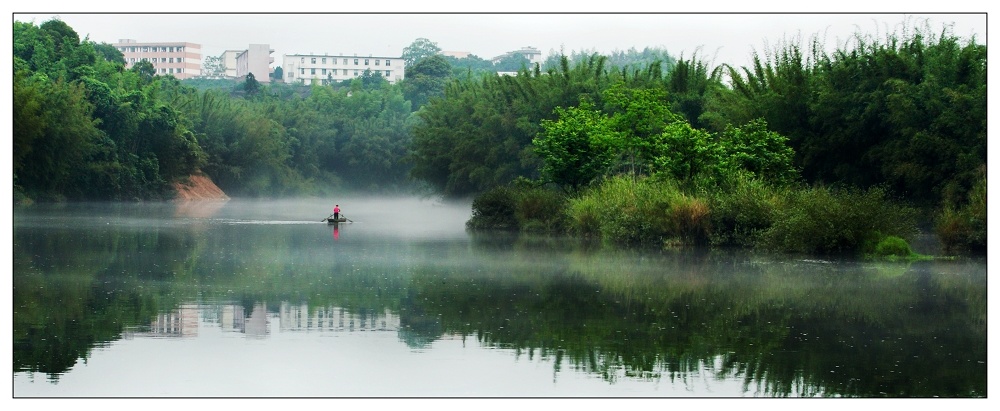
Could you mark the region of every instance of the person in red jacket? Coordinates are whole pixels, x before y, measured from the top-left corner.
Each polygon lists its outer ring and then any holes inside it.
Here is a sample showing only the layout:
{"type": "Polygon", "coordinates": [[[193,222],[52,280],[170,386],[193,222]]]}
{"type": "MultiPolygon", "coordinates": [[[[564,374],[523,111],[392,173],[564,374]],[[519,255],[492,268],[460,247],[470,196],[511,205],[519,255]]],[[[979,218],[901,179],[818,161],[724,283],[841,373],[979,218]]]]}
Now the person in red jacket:
{"type": "Polygon", "coordinates": [[[333,210],[334,221],[340,222],[339,221],[340,210],[339,205],[335,205],[334,209],[333,210]]]}

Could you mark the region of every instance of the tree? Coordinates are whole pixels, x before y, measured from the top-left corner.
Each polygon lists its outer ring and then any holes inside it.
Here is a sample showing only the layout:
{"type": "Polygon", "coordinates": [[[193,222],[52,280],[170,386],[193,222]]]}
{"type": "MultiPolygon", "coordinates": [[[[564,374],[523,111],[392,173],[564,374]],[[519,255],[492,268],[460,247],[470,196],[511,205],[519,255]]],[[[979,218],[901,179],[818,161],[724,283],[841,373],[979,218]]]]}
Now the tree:
{"type": "Polygon", "coordinates": [[[411,66],[407,66],[405,70],[405,78],[402,84],[404,96],[411,101],[414,108],[418,108],[426,104],[431,98],[442,94],[447,80],[451,74],[451,68],[448,62],[443,56],[436,55],[421,60],[411,66]]]}
{"type": "MultiPolygon", "coordinates": [[[[383,76],[369,69],[366,69],[359,78],[361,82],[363,89],[369,90],[373,90],[378,89],[388,84],[388,80],[383,76]]],[[[331,82],[332,80],[332,73],[331,75],[331,82]]]]}
{"type": "Polygon", "coordinates": [[[719,141],[722,153],[720,168],[727,170],[744,170],[767,181],[782,183],[787,183],[797,179],[798,173],[793,166],[794,150],[787,144],[788,138],[767,129],[767,123],[762,119],[758,119],[740,127],[729,127],[723,132],[719,141]]]}
{"type": "Polygon", "coordinates": [[[405,65],[408,67],[426,58],[440,54],[441,50],[437,45],[437,44],[425,38],[418,38],[410,45],[404,48],[401,56],[405,62],[405,65]]]}
{"type": "Polygon", "coordinates": [[[684,183],[693,182],[695,177],[703,173],[707,173],[719,164],[720,150],[717,144],[712,141],[711,136],[708,132],[693,128],[687,121],[680,120],[668,125],[661,134],[655,137],[652,145],[655,149],[651,152],[654,174],[665,175],[670,179],[684,183]]]}
{"type": "Polygon", "coordinates": [[[571,191],[578,191],[606,173],[612,164],[621,144],[619,134],[614,130],[613,123],[587,100],[583,100],[579,106],[567,108],[556,108],[557,120],[541,120],[542,132],[533,141],[535,153],[542,158],[544,164],[541,171],[543,177],[571,191]]]}
{"type": "Polygon", "coordinates": [[[110,44],[102,42],[93,46],[96,53],[106,61],[123,65],[127,64],[123,55],[117,48],[110,44]]]}
{"type": "Polygon", "coordinates": [[[136,63],[130,70],[139,75],[142,84],[147,84],[151,83],[153,78],[156,74],[156,70],[152,63],[146,60],[143,60],[136,63]]]}
{"type": "Polygon", "coordinates": [[[202,76],[210,78],[221,78],[225,76],[226,70],[223,58],[219,56],[206,56],[202,68],[202,76]]]}
{"type": "Polygon", "coordinates": [[[243,86],[243,90],[247,96],[251,97],[257,95],[260,91],[261,87],[259,83],[255,78],[254,74],[249,72],[246,76],[243,86]]]}

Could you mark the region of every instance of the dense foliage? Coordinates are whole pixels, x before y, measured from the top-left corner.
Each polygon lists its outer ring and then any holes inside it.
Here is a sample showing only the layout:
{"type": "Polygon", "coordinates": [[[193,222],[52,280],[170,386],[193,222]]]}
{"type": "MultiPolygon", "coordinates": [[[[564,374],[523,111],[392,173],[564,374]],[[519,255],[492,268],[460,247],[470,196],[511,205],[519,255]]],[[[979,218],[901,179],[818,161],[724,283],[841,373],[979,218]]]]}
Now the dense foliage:
{"type": "MultiPolygon", "coordinates": [[[[697,57],[677,59],[660,49],[630,50],[605,56],[584,51],[559,54],[532,68],[522,63],[516,75],[499,75],[497,64],[473,56],[464,60],[441,56],[436,44],[422,37],[405,49],[407,79],[396,85],[369,74],[348,82],[310,86],[261,83],[257,79],[180,81],[155,74],[151,64],[138,64],[126,71],[123,58],[112,46],[82,39],[62,21],[52,20],[39,25],[14,23],[14,201],[78,199],[136,200],[169,197],[171,184],[193,173],[206,173],[229,195],[254,197],[321,194],[342,189],[377,191],[425,188],[447,197],[472,197],[522,178],[574,196],[617,176],[671,183],[690,196],[713,198],[740,174],[776,186],[848,187],[865,192],[877,188],[890,197],[935,211],[943,219],[936,227],[958,248],[978,249],[985,245],[985,212],[978,213],[978,202],[985,204],[986,122],[986,46],[927,28],[913,28],[878,39],[861,35],[829,55],[814,40],[809,49],[787,43],[754,58],[751,67],[710,66],[697,57]]],[[[730,240],[748,234],[728,233],[730,240]]]]}
{"type": "Polygon", "coordinates": [[[180,81],[171,76],[158,76],[149,62],[141,62],[126,71],[123,57],[113,46],[82,39],[66,24],[57,19],[36,26],[30,23],[14,22],[14,169],[15,201],[86,200],[143,200],[173,197],[172,184],[194,173],[206,173],[230,196],[264,197],[319,194],[341,189],[392,191],[412,187],[404,158],[410,147],[409,123],[413,107],[400,88],[377,76],[363,76],[345,84],[311,87],[264,83],[250,76],[240,82],[224,79],[199,79],[180,81]]]}

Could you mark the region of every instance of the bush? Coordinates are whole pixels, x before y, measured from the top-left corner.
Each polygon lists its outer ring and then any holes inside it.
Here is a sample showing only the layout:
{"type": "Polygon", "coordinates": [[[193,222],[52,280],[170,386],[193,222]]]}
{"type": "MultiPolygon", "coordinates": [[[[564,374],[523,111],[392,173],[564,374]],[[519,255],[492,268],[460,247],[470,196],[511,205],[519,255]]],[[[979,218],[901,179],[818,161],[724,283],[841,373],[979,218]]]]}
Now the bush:
{"type": "Polygon", "coordinates": [[[522,231],[535,232],[560,232],[565,231],[566,223],[565,213],[566,203],[566,196],[556,191],[540,188],[518,188],[514,190],[516,201],[516,208],[514,214],[518,224],[522,231]]]}
{"type": "Polygon", "coordinates": [[[762,235],[773,224],[779,203],[779,196],[776,190],[759,178],[755,178],[740,173],[722,187],[713,189],[711,197],[712,222],[712,235],[710,240],[713,245],[752,247],[757,245],[762,235]]]}
{"type": "Polygon", "coordinates": [[[711,231],[710,209],[707,202],[701,199],[679,194],[671,202],[665,230],[668,240],[677,244],[707,244],[711,231]]]}
{"type": "Polygon", "coordinates": [[[879,243],[875,246],[874,255],[877,257],[900,257],[907,258],[915,255],[915,254],[909,244],[902,238],[894,236],[886,236],[878,242],[879,243]]]}
{"type": "Polygon", "coordinates": [[[863,191],[854,189],[834,190],[823,187],[789,191],[783,201],[784,205],[776,211],[773,225],[763,233],[761,240],[765,246],[782,251],[825,254],[860,253],[867,244],[876,244],[884,235],[908,238],[916,233],[916,210],[896,204],[887,197],[885,190],[878,188],[863,191]]]}
{"type": "Polygon", "coordinates": [[[597,187],[569,201],[568,222],[570,230],[581,235],[592,236],[597,235],[610,242],[630,245],[697,244],[706,242],[711,230],[709,206],[705,200],[683,194],[676,185],[668,181],[655,181],[647,179],[634,180],[627,177],[617,177],[607,180],[597,187]]]}
{"type": "Polygon", "coordinates": [[[557,192],[538,187],[518,186],[513,187],[501,186],[490,190],[475,198],[472,205],[472,216],[466,224],[468,229],[490,229],[538,232],[556,232],[565,230],[565,196],[557,192]]]}
{"type": "Polygon", "coordinates": [[[516,209],[516,196],[512,188],[502,186],[491,189],[474,199],[472,206],[472,216],[466,223],[467,229],[488,229],[515,230],[519,228],[515,215],[516,209]]]}
{"type": "Polygon", "coordinates": [[[960,207],[946,207],[937,220],[935,231],[941,241],[945,251],[949,253],[959,251],[978,253],[985,253],[987,238],[987,211],[986,200],[987,188],[985,176],[971,190],[968,203],[960,207]]]}

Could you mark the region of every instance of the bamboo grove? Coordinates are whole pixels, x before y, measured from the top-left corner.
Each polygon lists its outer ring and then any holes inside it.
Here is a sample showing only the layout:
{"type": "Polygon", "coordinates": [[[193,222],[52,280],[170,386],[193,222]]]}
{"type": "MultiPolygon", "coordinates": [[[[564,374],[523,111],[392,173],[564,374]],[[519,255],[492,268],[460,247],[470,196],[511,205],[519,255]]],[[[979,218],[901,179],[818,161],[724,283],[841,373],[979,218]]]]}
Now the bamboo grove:
{"type": "MultiPolygon", "coordinates": [[[[571,197],[616,178],[658,179],[691,194],[698,190],[729,190],[725,185],[748,178],[785,186],[877,190],[920,208],[951,216],[952,231],[977,230],[985,245],[986,132],[986,45],[926,26],[910,26],[881,38],[860,34],[830,54],[815,37],[805,46],[788,42],[753,57],[750,67],[711,66],[698,56],[676,59],[663,52],[630,50],[627,54],[654,57],[648,60],[580,53],[550,57],[542,66],[522,67],[516,76],[499,75],[430,52],[407,67],[406,80],[394,85],[369,74],[349,83],[306,86],[277,83],[265,86],[251,78],[230,89],[200,89],[168,76],[155,76],[148,64],[127,69],[115,48],[82,39],[64,22],[53,20],[40,24],[14,22],[14,201],[169,199],[171,184],[195,173],[205,173],[233,197],[313,196],[346,189],[377,191],[425,189],[449,198],[470,198],[516,182],[551,187],[571,197]]],[[[424,38],[420,46],[436,47],[424,38]]]]}

